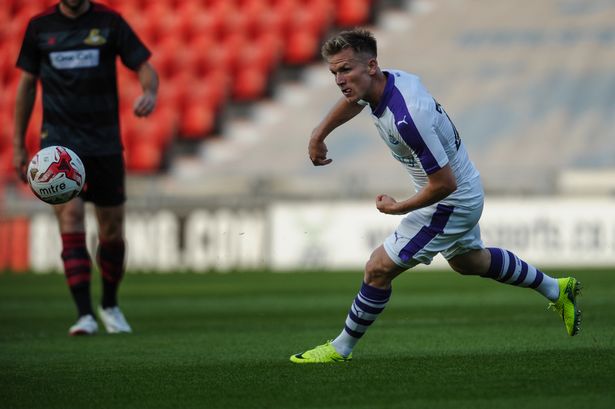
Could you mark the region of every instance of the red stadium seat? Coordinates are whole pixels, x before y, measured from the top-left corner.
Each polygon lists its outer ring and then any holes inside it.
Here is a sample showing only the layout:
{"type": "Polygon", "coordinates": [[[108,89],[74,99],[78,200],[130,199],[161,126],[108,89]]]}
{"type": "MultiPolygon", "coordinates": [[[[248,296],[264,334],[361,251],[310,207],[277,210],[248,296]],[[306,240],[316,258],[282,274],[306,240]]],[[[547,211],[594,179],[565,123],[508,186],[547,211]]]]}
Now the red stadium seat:
{"type": "Polygon", "coordinates": [[[182,40],[181,37],[177,36],[171,35],[157,43],[152,48],[152,53],[151,62],[158,71],[159,75],[164,78],[168,78],[177,75],[185,69],[186,60],[188,59],[188,55],[191,51],[182,40]]]}
{"type": "Polygon", "coordinates": [[[13,150],[12,145],[0,145],[0,188],[3,183],[17,179],[17,177],[13,165],[13,150]]]}
{"type": "Polygon", "coordinates": [[[304,64],[314,60],[317,54],[319,42],[317,35],[308,30],[299,30],[290,34],[286,41],[285,48],[284,61],[289,64],[296,65],[304,64]]]}
{"type": "MultiPolygon", "coordinates": [[[[302,65],[311,62],[318,56],[321,37],[335,24],[349,26],[364,24],[370,17],[372,0],[99,0],[121,13],[153,53],[150,61],[159,74],[161,80],[156,111],[147,119],[136,119],[132,112],[134,101],[142,92],[135,74],[118,63],[120,108],[122,136],[126,146],[129,171],[152,172],[159,168],[163,149],[167,148],[176,134],[192,139],[204,137],[213,132],[218,115],[229,101],[254,101],[266,96],[272,72],[281,64],[302,65]]],[[[16,89],[20,71],[14,67],[21,43],[15,38],[22,38],[28,19],[59,0],[3,0],[0,10],[0,74],[0,110],[12,114],[16,89]]],[[[37,102],[27,135],[28,150],[31,154],[39,147],[41,113],[39,88],[37,102]]],[[[0,160],[5,161],[8,155],[5,130],[0,136],[0,160]]],[[[0,171],[13,164],[0,162],[0,171]]],[[[0,120],[7,124],[4,114],[0,120]]]]}
{"type": "Polygon", "coordinates": [[[270,33],[263,33],[250,44],[246,45],[239,56],[237,63],[238,69],[252,68],[256,68],[266,73],[270,73],[274,66],[278,64],[282,53],[283,42],[277,35],[270,33]]]}
{"type": "Polygon", "coordinates": [[[202,139],[212,132],[214,130],[215,122],[215,114],[209,106],[197,105],[190,105],[183,111],[180,126],[180,133],[183,139],[202,139]]]}
{"type": "Polygon", "coordinates": [[[371,0],[337,0],[337,6],[336,23],[341,26],[346,27],[350,27],[360,25],[368,22],[370,14],[371,0]]]}
{"type": "Polygon", "coordinates": [[[255,31],[255,35],[266,33],[270,33],[278,36],[282,36],[286,29],[288,20],[286,15],[274,8],[268,8],[258,15],[254,23],[253,30],[255,31]]]}
{"type": "Polygon", "coordinates": [[[168,3],[161,1],[157,1],[155,2],[148,2],[146,6],[141,11],[149,22],[154,26],[151,28],[154,41],[157,42],[165,40],[178,24],[179,17],[175,14],[168,3]]]}
{"type": "Polygon", "coordinates": [[[159,88],[157,101],[158,107],[168,107],[175,112],[179,112],[183,107],[186,91],[185,82],[181,81],[177,78],[172,78],[161,81],[159,88]]]}
{"type": "Polygon", "coordinates": [[[331,14],[322,4],[316,3],[309,3],[305,7],[301,7],[294,10],[290,16],[290,25],[301,29],[302,30],[310,30],[313,34],[322,35],[331,20],[331,14]]]}
{"type": "Polygon", "coordinates": [[[254,101],[264,96],[267,85],[267,74],[257,67],[248,67],[238,71],[233,82],[232,96],[234,101],[254,101]]]}
{"type": "Polygon", "coordinates": [[[125,153],[127,169],[131,172],[136,173],[155,173],[160,169],[162,157],[162,152],[156,144],[148,142],[141,142],[130,145],[127,149],[125,153]]]}

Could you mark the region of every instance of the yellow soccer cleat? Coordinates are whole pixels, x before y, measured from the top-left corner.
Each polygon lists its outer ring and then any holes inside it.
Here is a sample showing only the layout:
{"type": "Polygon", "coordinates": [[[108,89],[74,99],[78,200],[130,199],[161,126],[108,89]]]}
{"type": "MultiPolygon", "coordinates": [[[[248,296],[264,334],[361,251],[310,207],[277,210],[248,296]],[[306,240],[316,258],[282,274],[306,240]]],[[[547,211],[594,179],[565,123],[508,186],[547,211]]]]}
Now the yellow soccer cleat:
{"type": "Polygon", "coordinates": [[[560,292],[558,300],[554,303],[550,303],[548,308],[557,312],[563,320],[568,334],[572,336],[576,335],[580,328],[581,316],[581,312],[578,308],[577,303],[577,296],[580,295],[581,285],[575,278],[571,277],[567,278],[560,278],[558,281],[560,292]]]}
{"type": "Polygon", "coordinates": [[[347,362],[352,360],[352,353],[347,357],[340,355],[335,349],[331,343],[331,341],[327,341],[325,344],[317,346],[315,348],[302,353],[290,356],[290,362],[301,364],[312,363],[328,363],[347,362]]]}

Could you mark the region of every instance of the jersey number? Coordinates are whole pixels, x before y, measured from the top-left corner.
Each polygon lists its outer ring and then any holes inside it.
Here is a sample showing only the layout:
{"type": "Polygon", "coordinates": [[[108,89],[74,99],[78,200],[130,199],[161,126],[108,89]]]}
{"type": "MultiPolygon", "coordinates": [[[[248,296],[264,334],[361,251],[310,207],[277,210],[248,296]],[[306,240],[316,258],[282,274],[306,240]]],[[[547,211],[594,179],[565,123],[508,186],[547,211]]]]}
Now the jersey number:
{"type": "Polygon", "coordinates": [[[447,115],[446,116],[450,123],[452,127],[455,137],[455,141],[456,149],[458,150],[460,146],[461,142],[460,136],[458,131],[454,124],[446,112],[439,103],[435,100],[434,101],[436,110],[441,114],[447,115]]]}

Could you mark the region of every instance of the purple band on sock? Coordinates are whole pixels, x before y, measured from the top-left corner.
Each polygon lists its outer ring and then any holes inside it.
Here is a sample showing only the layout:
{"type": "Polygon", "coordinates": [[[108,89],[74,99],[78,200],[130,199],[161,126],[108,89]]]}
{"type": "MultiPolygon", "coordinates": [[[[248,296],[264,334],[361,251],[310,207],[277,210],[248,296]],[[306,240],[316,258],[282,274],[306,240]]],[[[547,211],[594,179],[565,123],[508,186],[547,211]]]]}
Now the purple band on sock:
{"type": "Polygon", "coordinates": [[[544,276],[544,275],[541,271],[537,270],[536,271],[536,277],[532,283],[529,287],[535,289],[542,283],[544,276]]]}
{"type": "Polygon", "coordinates": [[[364,333],[361,333],[353,330],[349,328],[345,324],[344,330],[351,336],[358,339],[362,337],[364,333]]]}
{"type": "Polygon", "coordinates": [[[487,248],[491,255],[491,262],[488,271],[481,276],[488,278],[492,278],[496,279],[500,276],[503,265],[503,261],[501,249],[497,248],[487,248]]]}
{"type": "Polygon", "coordinates": [[[516,263],[517,258],[514,254],[507,250],[506,251],[506,252],[508,256],[508,268],[504,276],[498,279],[498,281],[506,283],[513,275],[516,269],[517,264],[516,263]]]}
{"type": "Polygon", "coordinates": [[[514,285],[516,285],[514,286],[521,284],[525,279],[527,275],[528,271],[528,264],[523,261],[521,261],[521,267],[522,265],[521,271],[518,278],[511,284],[514,285]]]}
{"type": "Polygon", "coordinates": [[[392,288],[386,289],[380,289],[369,285],[363,282],[361,287],[360,294],[366,299],[372,302],[377,303],[384,303],[388,302],[392,292],[392,288]]]}
{"type": "Polygon", "coordinates": [[[362,302],[359,298],[360,297],[356,297],[354,301],[355,305],[361,310],[371,314],[380,314],[384,309],[384,307],[378,308],[377,307],[373,307],[362,302]]]}

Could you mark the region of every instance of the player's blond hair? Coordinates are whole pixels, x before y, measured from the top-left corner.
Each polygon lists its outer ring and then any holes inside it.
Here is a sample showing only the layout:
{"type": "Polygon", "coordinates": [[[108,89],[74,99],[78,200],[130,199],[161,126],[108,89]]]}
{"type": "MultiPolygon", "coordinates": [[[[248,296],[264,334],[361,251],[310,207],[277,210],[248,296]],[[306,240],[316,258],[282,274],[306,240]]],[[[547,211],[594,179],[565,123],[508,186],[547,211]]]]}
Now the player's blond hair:
{"type": "Polygon", "coordinates": [[[356,28],[351,30],[341,32],[328,39],[323,45],[321,49],[322,56],[326,59],[340,52],[345,49],[350,48],[356,53],[366,54],[372,58],[377,58],[377,43],[375,37],[368,29],[356,28]]]}

